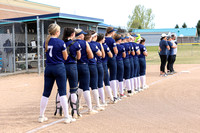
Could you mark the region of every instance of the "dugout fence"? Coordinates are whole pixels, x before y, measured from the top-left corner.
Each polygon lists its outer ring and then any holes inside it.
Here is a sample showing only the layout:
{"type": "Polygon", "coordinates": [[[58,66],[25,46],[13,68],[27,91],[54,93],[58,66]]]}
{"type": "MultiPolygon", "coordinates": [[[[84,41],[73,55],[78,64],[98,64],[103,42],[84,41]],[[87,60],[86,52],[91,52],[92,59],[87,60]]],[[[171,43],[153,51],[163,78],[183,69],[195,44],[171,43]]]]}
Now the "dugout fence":
{"type": "Polygon", "coordinates": [[[61,19],[42,19],[37,16],[34,16],[38,18],[32,21],[21,21],[23,22],[14,21],[0,20],[0,75],[4,75],[16,73],[32,72],[36,72],[40,74],[42,72],[45,70],[45,63],[46,57],[45,57],[43,45],[46,37],[48,34],[48,28],[49,24],[54,23],[56,23],[61,26],[61,33],[59,38],[62,39],[62,38],[64,27],[67,27],[80,28],[84,30],[94,30],[98,32],[98,31],[102,33],[105,32],[105,28],[99,27],[98,28],[98,23],[87,22],[81,21],[76,21],[61,19]]]}

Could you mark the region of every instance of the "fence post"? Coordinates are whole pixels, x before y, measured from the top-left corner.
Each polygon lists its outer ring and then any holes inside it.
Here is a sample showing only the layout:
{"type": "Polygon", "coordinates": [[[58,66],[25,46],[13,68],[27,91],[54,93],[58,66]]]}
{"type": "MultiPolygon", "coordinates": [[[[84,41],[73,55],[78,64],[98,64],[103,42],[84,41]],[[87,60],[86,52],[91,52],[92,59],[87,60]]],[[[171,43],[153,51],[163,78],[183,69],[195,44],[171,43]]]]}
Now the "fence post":
{"type": "Polygon", "coordinates": [[[96,33],[98,33],[98,24],[96,27],[96,33]]]}
{"type": "Polygon", "coordinates": [[[26,71],[28,71],[28,49],[27,36],[27,23],[25,23],[25,57],[26,67],[26,71]]]}
{"type": "Polygon", "coordinates": [[[17,71],[16,70],[16,65],[15,52],[15,26],[13,22],[12,27],[12,38],[13,52],[13,65],[14,69],[13,67],[13,72],[17,71]]]}
{"type": "Polygon", "coordinates": [[[45,20],[41,21],[42,25],[41,29],[42,27],[41,31],[42,29],[41,33],[42,31],[42,63],[43,73],[45,68],[44,65],[44,49],[43,45],[44,41],[44,21],[45,20]]]}
{"type": "Polygon", "coordinates": [[[40,67],[40,27],[39,18],[37,15],[37,51],[38,65],[38,74],[42,73],[41,72],[40,67]]]}

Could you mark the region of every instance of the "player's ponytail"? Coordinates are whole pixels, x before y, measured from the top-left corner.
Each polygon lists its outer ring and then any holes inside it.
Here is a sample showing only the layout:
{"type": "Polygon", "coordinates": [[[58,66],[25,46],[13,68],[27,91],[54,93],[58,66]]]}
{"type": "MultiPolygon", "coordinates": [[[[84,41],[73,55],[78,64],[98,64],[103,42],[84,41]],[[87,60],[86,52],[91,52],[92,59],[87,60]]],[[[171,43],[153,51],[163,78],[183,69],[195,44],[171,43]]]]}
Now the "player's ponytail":
{"type": "Polygon", "coordinates": [[[60,28],[60,26],[54,23],[50,24],[48,28],[48,32],[49,34],[47,36],[45,43],[45,52],[49,51],[48,50],[48,44],[51,37],[51,36],[56,34],[56,33],[60,28]]]}
{"type": "Polygon", "coordinates": [[[72,36],[73,33],[75,33],[75,29],[70,27],[65,27],[63,32],[63,36],[62,40],[65,42],[67,42],[69,37],[72,36]]]}

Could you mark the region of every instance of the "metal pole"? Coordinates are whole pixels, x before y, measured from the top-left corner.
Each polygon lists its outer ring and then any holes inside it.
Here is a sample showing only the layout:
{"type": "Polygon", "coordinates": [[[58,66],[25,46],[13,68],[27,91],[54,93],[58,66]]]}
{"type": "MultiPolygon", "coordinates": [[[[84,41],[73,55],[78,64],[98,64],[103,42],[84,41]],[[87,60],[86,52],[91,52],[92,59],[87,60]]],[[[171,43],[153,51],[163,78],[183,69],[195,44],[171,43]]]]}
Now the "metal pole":
{"type": "Polygon", "coordinates": [[[41,28],[42,32],[41,30],[42,34],[42,63],[43,73],[45,68],[44,66],[44,62],[45,64],[44,59],[44,49],[43,45],[44,41],[44,21],[40,22],[42,23],[42,30],[41,28]]]}
{"type": "Polygon", "coordinates": [[[78,23],[78,29],[80,29],[80,25],[78,23]]]}
{"type": "Polygon", "coordinates": [[[98,33],[98,26],[96,26],[96,33],[98,33]]]}
{"type": "Polygon", "coordinates": [[[16,70],[16,65],[15,52],[15,26],[13,22],[12,29],[12,38],[13,52],[13,65],[14,69],[13,67],[13,72],[17,71],[16,70]]]}
{"type": "Polygon", "coordinates": [[[41,72],[40,67],[40,27],[39,18],[37,15],[37,51],[38,65],[38,74],[42,73],[41,72]]]}
{"type": "Polygon", "coordinates": [[[25,57],[26,67],[26,71],[28,71],[28,49],[27,36],[27,23],[25,23],[25,57]]]}

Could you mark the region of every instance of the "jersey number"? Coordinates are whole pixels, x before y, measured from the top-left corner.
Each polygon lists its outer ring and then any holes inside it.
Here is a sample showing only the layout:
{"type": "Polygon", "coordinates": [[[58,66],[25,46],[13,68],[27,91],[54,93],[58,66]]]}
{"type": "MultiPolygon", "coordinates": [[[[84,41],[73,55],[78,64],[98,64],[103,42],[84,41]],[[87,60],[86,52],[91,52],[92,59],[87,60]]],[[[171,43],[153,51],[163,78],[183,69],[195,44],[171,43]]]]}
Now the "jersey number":
{"type": "Polygon", "coordinates": [[[53,46],[48,46],[48,49],[50,49],[49,54],[50,57],[52,57],[52,54],[53,46]]]}

